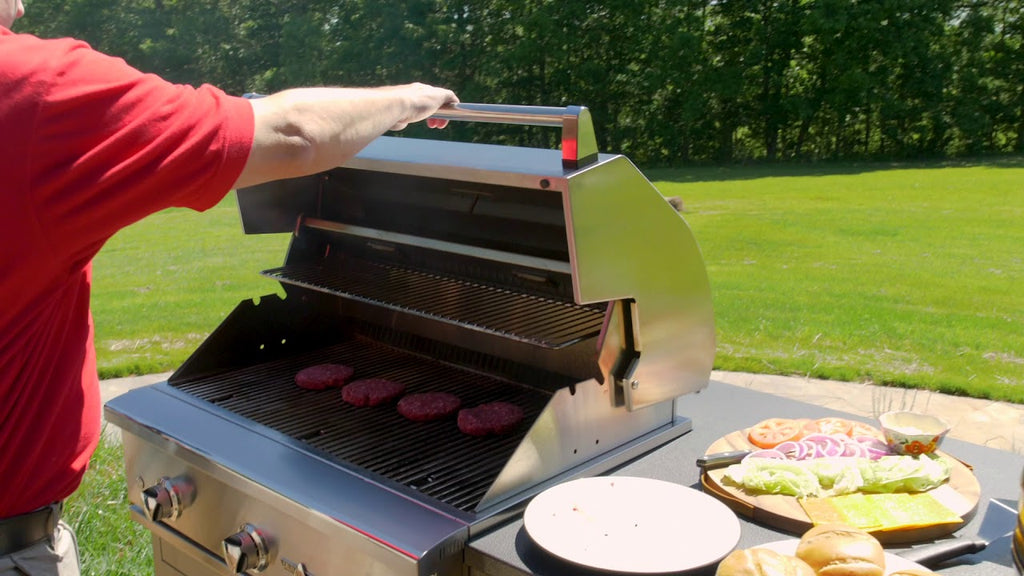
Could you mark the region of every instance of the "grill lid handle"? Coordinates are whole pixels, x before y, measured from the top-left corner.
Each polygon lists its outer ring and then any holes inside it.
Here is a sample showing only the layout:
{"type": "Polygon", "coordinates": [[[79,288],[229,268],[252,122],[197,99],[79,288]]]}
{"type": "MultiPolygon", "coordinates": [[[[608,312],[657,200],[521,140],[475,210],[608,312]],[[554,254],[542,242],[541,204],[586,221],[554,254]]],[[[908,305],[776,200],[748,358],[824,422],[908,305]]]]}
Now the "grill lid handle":
{"type": "Polygon", "coordinates": [[[433,115],[433,118],[451,120],[520,125],[562,127],[562,162],[564,168],[573,170],[581,168],[596,161],[598,154],[596,139],[589,110],[583,106],[554,107],[468,103],[459,103],[444,107],[433,115]]]}

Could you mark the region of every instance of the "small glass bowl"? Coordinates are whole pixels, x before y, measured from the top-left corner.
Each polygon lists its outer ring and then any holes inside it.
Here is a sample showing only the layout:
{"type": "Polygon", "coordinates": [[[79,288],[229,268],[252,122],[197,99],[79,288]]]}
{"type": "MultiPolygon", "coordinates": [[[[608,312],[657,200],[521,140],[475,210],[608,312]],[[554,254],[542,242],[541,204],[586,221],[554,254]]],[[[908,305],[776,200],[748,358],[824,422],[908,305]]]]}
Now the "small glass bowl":
{"type": "Polygon", "coordinates": [[[896,454],[917,456],[925,454],[931,454],[937,450],[950,429],[950,425],[940,418],[931,415],[909,411],[893,411],[882,414],[879,419],[885,440],[890,449],[896,454]]]}

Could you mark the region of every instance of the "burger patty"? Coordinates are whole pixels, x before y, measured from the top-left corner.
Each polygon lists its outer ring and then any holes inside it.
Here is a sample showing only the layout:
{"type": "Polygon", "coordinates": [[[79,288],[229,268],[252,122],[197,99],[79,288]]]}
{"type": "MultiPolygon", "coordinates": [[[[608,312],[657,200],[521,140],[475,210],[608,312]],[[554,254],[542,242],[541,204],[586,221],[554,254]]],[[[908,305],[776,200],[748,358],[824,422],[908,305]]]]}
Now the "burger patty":
{"type": "Polygon", "coordinates": [[[376,406],[390,402],[402,395],[406,389],[404,384],[381,378],[358,379],[342,387],[342,397],[345,402],[359,407],[376,406]]]}
{"type": "Polygon", "coordinates": [[[295,374],[295,381],[298,386],[305,389],[314,390],[320,390],[331,387],[342,387],[354,373],[354,369],[348,366],[339,364],[321,364],[308,367],[295,374]]]}
{"type": "Polygon", "coordinates": [[[519,406],[505,402],[493,402],[480,405],[474,408],[463,409],[458,412],[457,424],[461,432],[469,435],[478,436],[503,434],[513,431],[524,418],[524,411],[519,406]]]}
{"type": "Polygon", "coordinates": [[[398,412],[407,419],[418,422],[423,422],[445,418],[455,413],[461,406],[461,399],[457,396],[444,392],[429,392],[423,393],[409,394],[401,398],[397,405],[398,412]]]}

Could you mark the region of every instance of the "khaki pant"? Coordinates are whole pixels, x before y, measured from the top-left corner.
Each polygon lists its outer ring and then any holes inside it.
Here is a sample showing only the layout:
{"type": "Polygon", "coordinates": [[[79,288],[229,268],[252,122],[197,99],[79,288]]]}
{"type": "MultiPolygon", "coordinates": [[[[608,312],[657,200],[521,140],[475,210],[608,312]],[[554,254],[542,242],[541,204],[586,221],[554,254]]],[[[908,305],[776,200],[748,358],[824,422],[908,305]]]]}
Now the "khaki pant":
{"type": "Polygon", "coordinates": [[[55,531],[52,541],[48,539],[38,543],[28,548],[0,558],[0,576],[80,576],[80,572],[77,539],[72,529],[62,520],[55,531]]]}

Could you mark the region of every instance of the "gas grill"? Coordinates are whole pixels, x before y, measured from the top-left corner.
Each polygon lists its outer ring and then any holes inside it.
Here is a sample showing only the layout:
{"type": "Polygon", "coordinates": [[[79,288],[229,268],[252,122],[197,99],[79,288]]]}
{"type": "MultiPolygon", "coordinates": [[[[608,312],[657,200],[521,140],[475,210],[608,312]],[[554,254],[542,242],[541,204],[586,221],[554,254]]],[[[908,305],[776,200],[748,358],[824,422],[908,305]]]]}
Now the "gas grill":
{"type": "Polygon", "coordinates": [[[680,214],[624,156],[598,153],[588,109],[460,104],[437,115],[453,120],[562,127],[562,151],[396,137],[380,137],[345,165],[321,174],[237,190],[244,232],[292,234],[284,265],[262,273],[280,283],[283,292],[242,301],[167,381],[131,391],[106,404],[106,418],[122,430],[132,518],[152,532],[155,574],[461,574],[466,541],[517,514],[534,494],[564,480],[607,472],[691,430],[690,419],[676,415],[675,402],[707,385],[715,349],[709,284],[698,246],[680,214]],[[441,391],[457,395],[465,408],[501,400],[523,408],[525,420],[509,434],[473,437],[460,432],[453,418],[429,422],[409,422],[391,406],[357,407],[344,403],[338,390],[299,389],[293,378],[302,368],[327,363],[350,365],[358,378],[385,378],[406,384],[406,393],[441,391]]]}

